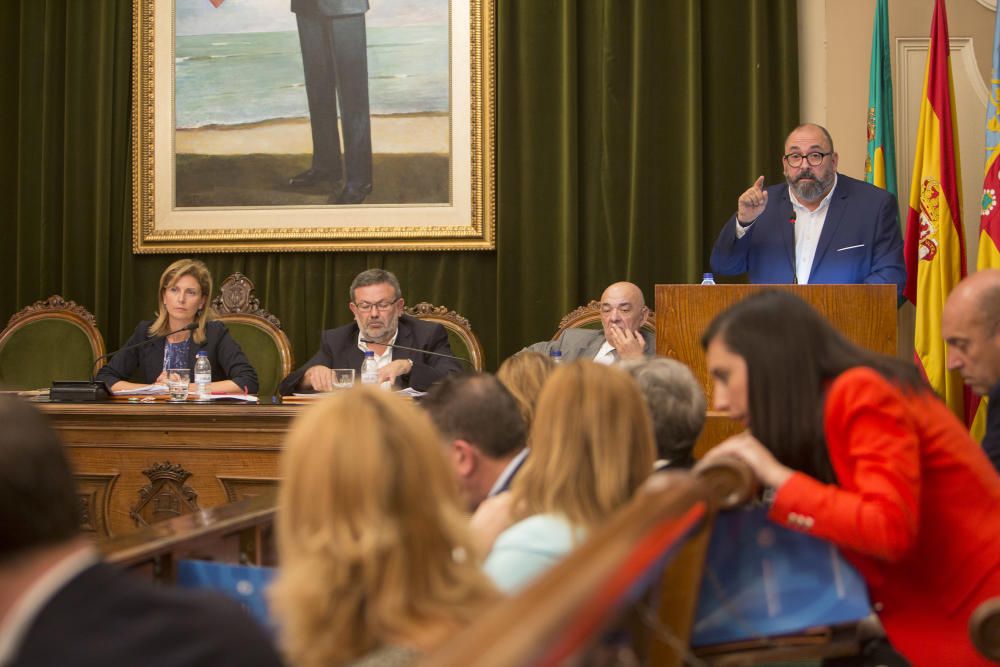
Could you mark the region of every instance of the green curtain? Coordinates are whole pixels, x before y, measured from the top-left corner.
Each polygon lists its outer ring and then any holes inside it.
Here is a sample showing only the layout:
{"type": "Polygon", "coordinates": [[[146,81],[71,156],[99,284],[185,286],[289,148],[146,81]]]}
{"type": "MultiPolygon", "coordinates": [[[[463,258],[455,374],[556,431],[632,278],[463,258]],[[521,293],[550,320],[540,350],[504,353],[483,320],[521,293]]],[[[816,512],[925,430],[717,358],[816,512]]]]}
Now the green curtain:
{"type": "MultiPolygon", "coordinates": [[[[252,277],[263,305],[280,317],[300,363],[317,348],[321,330],[348,322],[347,291],[352,276],[369,266],[383,266],[399,275],[407,300],[444,304],[467,316],[484,344],[489,368],[524,345],[550,336],[563,313],[596,297],[609,282],[625,278],[637,282],[652,301],[654,283],[693,282],[706,267],[712,243],[740,193],[762,172],[772,182],[781,178],[779,157],[785,133],[798,122],[798,78],[795,0],[498,0],[498,215],[497,252],[271,253],[202,256],[218,281],[236,270],[252,277]]],[[[7,278],[0,297],[0,317],[6,317],[36,300],[58,292],[94,311],[110,350],[123,343],[138,321],[154,312],[158,277],[173,256],[132,254],[130,150],[131,0],[6,0],[0,4],[0,235],[0,262],[7,278]]]]}

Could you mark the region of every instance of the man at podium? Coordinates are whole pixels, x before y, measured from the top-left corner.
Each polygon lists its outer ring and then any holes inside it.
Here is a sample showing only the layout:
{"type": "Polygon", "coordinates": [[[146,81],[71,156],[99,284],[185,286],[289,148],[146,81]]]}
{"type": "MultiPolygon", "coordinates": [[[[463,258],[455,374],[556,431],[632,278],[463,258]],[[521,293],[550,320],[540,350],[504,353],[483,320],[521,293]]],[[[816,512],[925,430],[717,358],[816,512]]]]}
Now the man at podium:
{"type": "Polygon", "coordinates": [[[748,274],[750,282],[756,284],[896,284],[900,296],[906,280],[906,274],[896,198],[889,192],[837,172],[838,158],[829,132],[818,124],[804,124],[792,130],[786,140],[782,160],[786,183],[764,187],[763,175],[738,198],[738,211],[725,224],[714,246],[710,261],[713,272],[722,275],[748,274]]]}

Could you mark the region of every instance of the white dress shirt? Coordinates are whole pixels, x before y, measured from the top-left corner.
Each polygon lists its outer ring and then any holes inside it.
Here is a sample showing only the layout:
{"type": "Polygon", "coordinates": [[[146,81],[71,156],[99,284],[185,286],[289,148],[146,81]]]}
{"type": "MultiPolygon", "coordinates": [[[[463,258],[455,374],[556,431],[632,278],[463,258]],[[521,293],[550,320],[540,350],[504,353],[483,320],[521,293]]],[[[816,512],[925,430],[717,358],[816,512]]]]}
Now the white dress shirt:
{"type": "Polygon", "coordinates": [[[593,359],[595,363],[606,365],[613,365],[619,360],[619,356],[616,350],[609,342],[605,341],[593,359]]]}

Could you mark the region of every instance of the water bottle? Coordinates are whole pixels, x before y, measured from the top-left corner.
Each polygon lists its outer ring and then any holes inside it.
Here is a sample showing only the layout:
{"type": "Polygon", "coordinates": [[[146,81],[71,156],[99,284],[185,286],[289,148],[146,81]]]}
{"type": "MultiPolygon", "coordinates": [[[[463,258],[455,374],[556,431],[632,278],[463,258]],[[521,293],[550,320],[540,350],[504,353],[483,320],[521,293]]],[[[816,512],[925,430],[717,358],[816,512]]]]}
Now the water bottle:
{"type": "Polygon", "coordinates": [[[202,350],[197,353],[196,360],[194,367],[194,381],[196,385],[198,401],[206,401],[210,400],[210,393],[208,387],[212,380],[211,367],[206,351],[202,350]]]}
{"type": "Polygon", "coordinates": [[[378,366],[374,355],[374,351],[368,350],[365,354],[363,362],[361,366],[361,383],[364,385],[378,385],[378,366]]]}
{"type": "Polygon", "coordinates": [[[557,349],[552,349],[549,354],[550,358],[554,364],[559,365],[562,363],[563,359],[562,360],[561,350],[557,349]]]}
{"type": "Polygon", "coordinates": [[[703,274],[703,278],[700,284],[703,285],[716,285],[713,274],[709,272],[703,274]]]}

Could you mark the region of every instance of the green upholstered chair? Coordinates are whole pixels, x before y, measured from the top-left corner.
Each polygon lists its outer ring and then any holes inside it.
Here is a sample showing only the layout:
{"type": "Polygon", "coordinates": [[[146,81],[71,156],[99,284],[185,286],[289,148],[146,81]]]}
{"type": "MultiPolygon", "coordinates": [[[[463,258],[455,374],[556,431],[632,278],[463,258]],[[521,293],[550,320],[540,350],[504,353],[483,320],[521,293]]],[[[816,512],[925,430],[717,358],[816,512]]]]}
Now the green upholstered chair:
{"type": "Polygon", "coordinates": [[[103,338],[97,328],[94,316],[83,307],[58,295],[54,295],[43,301],[38,301],[13,315],[0,335],[0,387],[7,389],[33,389],[50,387],[54,380],[90,380],[93,362],[105,352],[103,338]]]}
{"type": "Polygon", "coordinates": [[[278,318],[261,307],[260,301],[254,294],[254,283],[241,273],[234,273],[226,278],[221,284],[218,295],[211,304],[220,320],[225,323],[230,334],[238,343],[257,372],[260,386],[258,395],[265,398],[274,395],[281,380],[290,373],[294,365],[290,344],[278,318]]]}
{"type": "MultiPolygon", "coordinates": [[[[565,315],[561,320],[552,340],[557,340],[566,328],[575,328],[596,329],[601,328],[600,301],[592,300],[587,305],[579,307],[565,315]]],[[[655,312],[650,308],[648,318],[642,327],[655,335],[655,312]]]]}
{"type": "Polygon", "coordinates": [[[425,302],[421,302],[411,306],[406,306],[405,312],[414,317],[424,320],[441,324],[447,332],[452,352],[457,356],[467,360],[476,371],[482,371],[484,367],[484,355],[482,346],[466,318],[444,306],[438,306],[425,302]]]}

